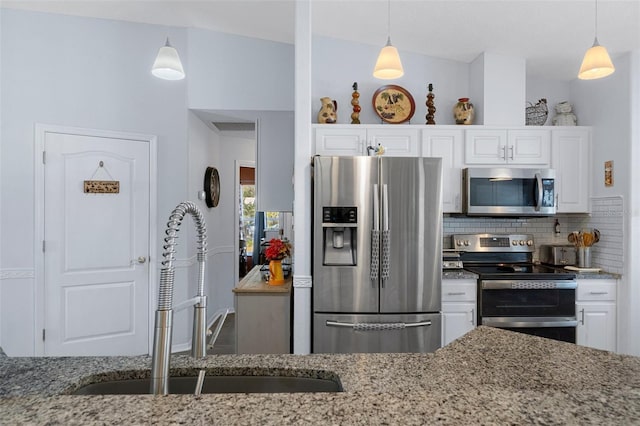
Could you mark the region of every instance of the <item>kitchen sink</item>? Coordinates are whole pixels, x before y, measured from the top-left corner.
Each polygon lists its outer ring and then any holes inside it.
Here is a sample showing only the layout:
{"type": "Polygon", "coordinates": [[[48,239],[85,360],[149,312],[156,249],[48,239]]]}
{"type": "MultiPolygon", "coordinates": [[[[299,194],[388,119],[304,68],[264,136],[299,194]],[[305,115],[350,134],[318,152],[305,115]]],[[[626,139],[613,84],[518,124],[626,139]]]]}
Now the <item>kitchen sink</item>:
{"type": "MultiPolygon", "coordinates": [[[[343,392],[341,384],[335,380],[303,377],[263,376],[205,376],[202,393],[286,393],[309,392],[343,392]]],[[[150,378],[144,379],[130,379],[110,381],[95,383],[84,386],[72,393],[75,395],[98,395],[121,394],[150,394],[150,378]]],[[[198,377],[192,376],[179,377],[175,376],[169,378],[169,394],[193,394],[195,389],[198,377]]]]}

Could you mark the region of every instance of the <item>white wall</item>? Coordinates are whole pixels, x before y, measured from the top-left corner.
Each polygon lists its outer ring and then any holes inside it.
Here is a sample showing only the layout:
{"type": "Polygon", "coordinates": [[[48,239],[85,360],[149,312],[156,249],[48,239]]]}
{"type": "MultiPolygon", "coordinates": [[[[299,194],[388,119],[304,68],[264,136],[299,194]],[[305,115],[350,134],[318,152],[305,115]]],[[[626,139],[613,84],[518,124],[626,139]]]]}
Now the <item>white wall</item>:
{"type": "MultiPolygon", "coordinates": [[[[552,126],[552,118],[556,115],[555,111],[555,107],[559,102],[568,101],[573,105],[573,101],[570,96],[570,82],[545,79],[541,78],[527,78],[526,87],[526,101],[532,104],[536,104],[539,100],[543,98],[547,100],[548,114],[547,120],[544,125],[548,126],[552,126]]],[[[578,116],[578,125],[587,125],[581,120],[578,116]]]]}
{"type": "MultiPolygon", "coordinates": [[[[4,107],[0,112],[0,231],[0,344],[9,355],[32,355],[39,328],[35,322],[34,215],[34,125],[40,123],[158,135],[158,200],[153,212],[157,214],[158,236],[163,234],[169,214],[180,201],[197,199],[189,180],[205,173],[198,161],[206,159],[196,154],[209,135],[189,117],[188,102],[205,108],[236,109],[293,110],[293,46],[203,31],[98,19],[1,9],[0,39],[2,58],[0,65],[0,101],[4,107]],[[165,81],[151,77],[150,68],[167,35],[179,52],[188,78],[182,81],[165,81]],[[190,136],[197,142],[191,147],[190,136]]],[[[176,315],[175,345],[183,345],[189,336],[187,310],[176,315]]],[[[193,249],[182,246],[178,256],[183,263],[177,272],[187,277],[195,267],[190,265],[193,249]]],[[[225,163],[225,157],[215,158],[215,150],[207,153],[206,164],[225,163]]],[[[188,296],[189,288],[176,286],[175,303],[188,296]]],[[[162,254],[162,238],[158,238],[157,258],[162,254]]],[[[229,265],[222,262],[218,271],[229,265]]]]}
{"type": "MultiPolygon", "coordinates": [[[[186,82],[169,82],[151,78],[150,68],[158,49],[168,34],[178,50],[186,51],[184,31],[171,28],[3,9],[1,20],[2,45],[1,100],[12,108],[2,108],[2,156],[0,187],[2,240],[0,264],[2,275],[0,294],[2,301],[2,345],[10,355],[33,355],[35,338],[34,307],[34,190],[34,124],[40,123],[158,135],[158,170],[174,170],[172,174],[160,173],[158,177],[158,210],[166,213],[185,196],[187,156],[186,145],[186,82]]],[[[186,68],[189,62],[184,58],[186,68]]]]}
{"type": "Polygon", "coordinates": [[[632,137],[637,134],[640,124],[640,113],[637,102],[632,95],[630,88],[639,86],[640,72],[637,62],[632,59],[637,56],[627,54],[613,58],[617,70],[614,74],[603,79],[586,81],[576,80],[571,83],[571,96],[574,100],[576,114],[582,124],[593,126],[592,149],[592,196],[597,197],[621,197],[624,201],[624,236],[620,243],[625,247],[624,272],[618,291],[619,347],[620,352],[640,355],[640,330],[636,327],[638,316],[635,312],[640,302],[640,271],[634,261],[634,243],[632,237],[637,231],[637,209],[629,203],[635,199],[633,190],[637,193],[640,182],[636,170],[640,160],[630,154],[635,152],[632,137]],[[604,187],[604,162],[608,160],[613,160],[614,167],[613,176],[615,184],[611,187],[604,187]]]}
{"type": "Polygon", "coordinates": [[[352,110],[351,100],[353,82],[358,82],[358,90],[360,94],[359,103],[361,107],[360,120],[362,124],[378,124],[382,122],[372,108],[372,97],[377,89],[388,84],[399,85],[410,92],[415,102],[415,112],[410,124],[425,124],[427,111],[426,102],[429,82],[433,84],[434,102],[436,107],[435,124],[455,124],[453,117],[453,108],[458,98],[468,96],[469,69],[466,63],[436,58],[404,51],[399,52],[405,73],[404,77],[394,80],[382,80],[374,78],[372,74],[378,54],[382,46],[374,46],[314,35],[312,39],[312,113],[311,122],[317,123],[317,113],[320,108],[320,98],[325,96],[336,100],[338,105],[338,123],[350,123],[352,110]]]}
{"type": "MultiPolygon", "coordinates": [[[[208,316],[210,321],[218,309],[234,307],[232,290],[238,282],[233,265],[238,262],[238,256],[235,250],[235,231],[237,227],[235,220],[235,213],[238,203],[234,196],[235,183],[235,160],[255,162],[256,142],[255,138],[237,137],[232,134],[222,133],[211,129],[202,119],[192,112],[189,112],[189,199],[195,202],[203,213],[207,227],[208,241],[205,287],[208,298],[208,316]],[[221,187],[219,205],[213,208],[208,208],[204,200],[198,200],[197,196],[199,191],[203,190],[204,172],[208,166],[214,167],[218,170],[221,187]]],[[[190,270],[190,292],[195,295],[198,272],[195,267],[190,270]]],[[[195,234],[191,232],[190,237],[191,245],[195,244],[195,234]]]]}
{"type": "Polygon", "coordinates": [[[239,36],[189,28],[189,67],[186,71],[189,79],[189,107],[195,109],[226,110],[260,110],[293,111],[294,85],[293,45],[279,43],[239,36]]]}

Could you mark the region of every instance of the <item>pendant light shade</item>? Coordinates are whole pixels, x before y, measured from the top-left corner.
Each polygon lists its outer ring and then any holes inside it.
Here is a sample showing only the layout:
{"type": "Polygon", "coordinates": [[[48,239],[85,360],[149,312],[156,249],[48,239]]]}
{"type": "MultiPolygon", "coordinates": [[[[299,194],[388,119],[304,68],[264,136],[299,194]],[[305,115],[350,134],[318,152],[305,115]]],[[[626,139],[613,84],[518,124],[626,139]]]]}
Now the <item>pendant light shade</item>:
{"type": "Polygon", "coordinates": [[[167,80],[180,80],[185,78],[185,74],[177,50],[170,45],[168,37],[165,46],[160,48],[152,68],[152,74],[159,78],[167,80]]]}
{"type": "Polygon", "coordinates": [[[588,80],[602,78],[614,73],[615,68],[605,47],[599,45],[597,38],[596,38],[593,45],[585,54],[578,76],[579,79],[588,80]]]}
{"type": "Polygon", "coordinates": [[[384,79],[395,79],[403,76],[404,72],[397,48],[392,45],[389,37],[385,46],[381,50],[377,60],[373,74],[375,78],[384,79]]]}
{"type": "Polygon", "coordinates": [[[390,31],[390,0],[388,0],[388,36],[386,45],[381,50],[374,69],[373,76],[380,79],[394,79],[402,77],[404,73],[403,67],[399,55],[398,50],[391,44],[390,31]]]}
{"type": "Polygon", "coordinates": [[[585,53],[578,75],[578,79],[589,80],[601,78],[614,73],[615,68],[605,47],[599,44],[597,36],[597,0],[595,2],[595,37],[593,46],[585,53]]]}

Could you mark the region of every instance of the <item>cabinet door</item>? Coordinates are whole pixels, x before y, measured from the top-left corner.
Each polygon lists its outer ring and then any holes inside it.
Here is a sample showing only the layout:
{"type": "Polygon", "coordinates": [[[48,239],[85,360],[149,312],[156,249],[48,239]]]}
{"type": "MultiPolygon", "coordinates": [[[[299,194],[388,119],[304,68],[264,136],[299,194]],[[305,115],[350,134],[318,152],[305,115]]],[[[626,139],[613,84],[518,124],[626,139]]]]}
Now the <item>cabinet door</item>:
{"type": "Polygon", "coordinates": [[[578,324],[576,336],[577,344],[584,346],[615,352],[616,350],[616,308],[615,303],[593,303],[577,302],[576,307],[578,318],[578,324]]]}
{"type": "Polygon", "coordinates": [[[399,157],[401,156],[418,157],[418,130],[414,129],[400,128],[394,127],[387,129],[375,128],[367,130],[367,146],[374,148],[381,144],[385,149],[384,156],[394,156],[399,157]]]}
{"type": "Polygon", "coordinates": [[[551,165],[556,171],[556,204],[558,213],[589,213],[590,165],[590,130],[577,128],[573,129],[552,130],[551,165]]]}
{"type": "Polygon", "coordinates": [[[507,130],[467,130],[465,136],[465,157],[464,162],[471,165],[478,164],[505,164],[507,160],[507,130]]]}
{"type": "Polygon", "coordinates": [[[365,147],[366,137],[366,129],[362,128],[351,128],[347,129],[338,127],[336,128],[331,125],[324,125],[325,127],[315,129],[315,153],[319,155],[352,156],[366,155],[365,147]]]}
{"type": "Polygon", "coordinates": [[[461,203],[461,172],[463,165],[463,130],[433,130],[427,129],[422,131],[422,144],[421,151],[423,157],[437,157],[442,159],[443,181],[443,213],[460,213],[462,208],[461,203]]]}
{"type": "Polygon", "coordinates": [[[507,162],[511,164],[533,165],[543,167],[549,167],[550,161],[551,138],[549,130],[508,130],[507,157],[507,162]]]}
{"type": "Polygon", "coordinates": [[[446,345],[470,331],[474,329],[476,325],[475,310],[476,306],[475,303],[463,303],[456,302],[452,303],[442,303],[442,346],[446,345]]]}

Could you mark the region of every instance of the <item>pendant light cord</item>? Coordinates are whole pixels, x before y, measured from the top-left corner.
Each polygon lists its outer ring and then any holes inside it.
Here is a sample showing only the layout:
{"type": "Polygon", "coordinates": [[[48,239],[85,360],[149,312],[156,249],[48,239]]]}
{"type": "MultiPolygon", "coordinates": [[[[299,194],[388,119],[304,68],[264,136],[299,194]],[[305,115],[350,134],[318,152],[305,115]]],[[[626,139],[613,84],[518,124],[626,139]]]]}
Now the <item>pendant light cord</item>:
{"type": "Polygon", "coordinates": [[[595,37],[597,40],[598,28],[598,5],[597,0],[595,0],[595,14],[594,19],[595,23],[594,28],[595,26],[595,37]]]}
{"type": "Polygon", "coordinates": [[[392,0],[388,0],[388,43],[390,43],[390,20],[391,22],[390,15],[390,1],[392,0]]]}

